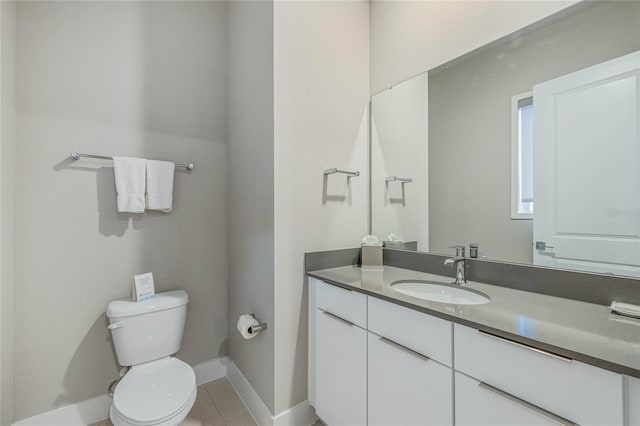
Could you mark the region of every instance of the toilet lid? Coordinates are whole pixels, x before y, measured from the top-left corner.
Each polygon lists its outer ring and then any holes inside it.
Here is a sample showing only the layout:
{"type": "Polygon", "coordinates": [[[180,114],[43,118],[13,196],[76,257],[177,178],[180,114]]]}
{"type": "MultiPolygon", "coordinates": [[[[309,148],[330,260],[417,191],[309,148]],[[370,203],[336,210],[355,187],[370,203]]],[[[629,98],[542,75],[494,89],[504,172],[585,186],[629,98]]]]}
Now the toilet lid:
{"type": "Polygon", "coordinates": [[[124,376],[115,389],[113,401],[114,408],[123,416],[129,419],[135,424],[143,424],[157,422],[170,417],[187,404],[196,387],[194,371],[189,365],[174,357],[168,357],[162,359],[135,366],[124,376]]]}

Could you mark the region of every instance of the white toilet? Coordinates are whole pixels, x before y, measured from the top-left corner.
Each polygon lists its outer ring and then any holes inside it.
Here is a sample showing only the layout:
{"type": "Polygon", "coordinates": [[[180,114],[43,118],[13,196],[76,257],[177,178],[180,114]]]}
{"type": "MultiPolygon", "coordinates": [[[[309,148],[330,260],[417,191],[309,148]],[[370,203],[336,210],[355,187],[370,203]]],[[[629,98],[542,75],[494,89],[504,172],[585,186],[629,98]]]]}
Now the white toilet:
{"type": "Polygon", "coordinates": [[[185,419],[196,399],[197,389],[194,371],[188,364],[172,356],[180,349],[185,324],[188,295],[185,291],[180,290],[168,292],[157,293],[154,298],[140,302],[118,300],[110,302],[107,309],[111,332],[119,364],[132,367],[116,386],[110,411],[110,418],[115,426],[152,425],[175,426],[185,419]]]}

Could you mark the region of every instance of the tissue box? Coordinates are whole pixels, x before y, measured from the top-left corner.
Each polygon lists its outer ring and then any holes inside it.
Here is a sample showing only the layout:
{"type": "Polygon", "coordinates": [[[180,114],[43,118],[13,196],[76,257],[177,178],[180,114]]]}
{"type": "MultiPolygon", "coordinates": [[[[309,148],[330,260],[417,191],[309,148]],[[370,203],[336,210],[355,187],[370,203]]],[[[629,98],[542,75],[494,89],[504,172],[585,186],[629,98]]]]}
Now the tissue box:
{"type": "Polygon", "coordinates": [[[383,247],[380,245],[361,245],[361,268],[383,268],[383,247]]]}

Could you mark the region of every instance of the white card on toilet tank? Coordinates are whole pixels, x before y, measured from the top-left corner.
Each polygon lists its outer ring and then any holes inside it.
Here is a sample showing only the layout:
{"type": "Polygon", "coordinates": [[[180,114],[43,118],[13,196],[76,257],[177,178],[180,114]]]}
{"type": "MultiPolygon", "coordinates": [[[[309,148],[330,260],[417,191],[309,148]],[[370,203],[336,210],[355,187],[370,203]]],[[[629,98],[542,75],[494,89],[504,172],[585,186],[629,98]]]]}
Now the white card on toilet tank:
{"type": "Polygon", "coordinates": [[[154,281],[152,273],[147,273],[134,276],[134,292],[135,300],[139,302],[154,297],[155,293],[154,281]]]}

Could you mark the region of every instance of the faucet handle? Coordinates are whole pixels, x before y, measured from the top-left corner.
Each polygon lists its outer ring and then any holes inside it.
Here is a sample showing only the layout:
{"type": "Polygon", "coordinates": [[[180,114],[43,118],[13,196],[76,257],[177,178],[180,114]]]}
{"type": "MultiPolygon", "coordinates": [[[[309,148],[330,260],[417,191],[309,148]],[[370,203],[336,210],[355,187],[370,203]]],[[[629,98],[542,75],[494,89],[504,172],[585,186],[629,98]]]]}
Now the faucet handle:
{"type": "Polygon", "coordinates": [[[456,257],[465,257],[465,250],[466,246],[462,245],[455,245],[450,247],[451,249],[455,249],[456,251],[456,257]]]}
{"type": "Polygon", "coordinates": [[[459,262],[463,262],[467,259],[466,258],[457,256],[455,257],[445,259],[444,264],[445,265],[449,266],[450,265],[455,265],[459,263],[459,262]]]}

